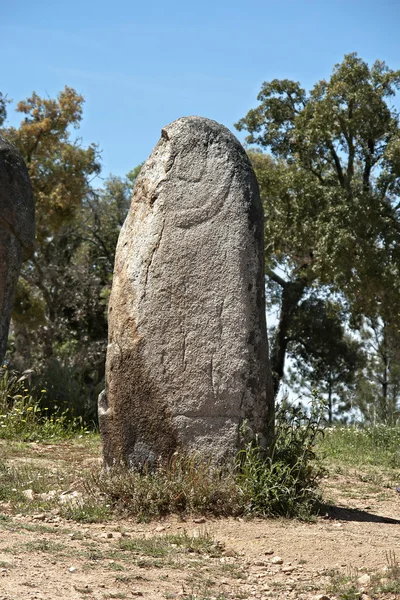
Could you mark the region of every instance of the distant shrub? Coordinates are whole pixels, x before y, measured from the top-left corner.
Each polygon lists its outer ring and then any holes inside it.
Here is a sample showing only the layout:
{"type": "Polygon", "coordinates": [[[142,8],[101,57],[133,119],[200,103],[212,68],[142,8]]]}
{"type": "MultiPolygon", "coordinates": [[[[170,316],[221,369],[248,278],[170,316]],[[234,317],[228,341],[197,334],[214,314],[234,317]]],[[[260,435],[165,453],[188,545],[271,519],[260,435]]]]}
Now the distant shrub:
{"type": "Polygon", "coordinates": [[[84,370],[82,366],[73,366],[56,358],[52,358],[46,364],[38,377],[40,384],[45,390],[41,398],[41,405],[49,409],[51,413],[58,413],[61,411],[71,417],[81,418],[86,423],[97,424],[97,396],[103,387],[90,386],[85,383],[84,370]]]}
{"type": "Polygon", "coordinates": [[[30,372],[20,375],[3,367],[0,371],[0,438],[7,439],[19,439],[27,441],[39,441],[51,439],[62,439],[85,433],[86,429],[81,418],[71,417],[68,411],[55,410],[52,414],[48,408],[42,406],[42,399],[47,390],[37,392],[30,387],[29,380],[30,372]]]}

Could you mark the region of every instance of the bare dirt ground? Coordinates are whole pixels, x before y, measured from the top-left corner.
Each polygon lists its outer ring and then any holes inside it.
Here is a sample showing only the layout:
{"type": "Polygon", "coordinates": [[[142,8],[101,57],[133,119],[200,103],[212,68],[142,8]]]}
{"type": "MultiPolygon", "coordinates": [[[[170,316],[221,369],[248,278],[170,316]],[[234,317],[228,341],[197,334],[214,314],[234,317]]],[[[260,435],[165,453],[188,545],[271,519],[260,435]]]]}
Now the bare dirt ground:
{"type": "MultiPolygon", "coordinates": [[[[328,507],[313,523],[288,520],[189,518],[185,521],[172,517],[165,520],[143,524],[131,519],[114,518],[105,522],[88,524],[63,519],[58,510],[42,511],[32,502],[32,509],[17,513],[9,501],[0,502],[0,600],[34,600],[77,599],[98,600],[141,597],[151,600],[180,598],[205,599],[287,598],[308,600],[325,594],[327,598],[391,599],[400,597],[395,591],[373,592],[369,580],[370,576],[385,583],[387,570],[400,556],[400,497],[388,475],[377,470],[362,474],[354,470],[333,468],[324,482],[324,496],[328,507]],[[344,596],[337,583],[341,576],[356,576],[358,593],[344,596]]],[[[76,481],[67,485],[64,492],[72,495],[79,486],[79,477],[85,467],[98,460],[98,449],[88,450],[86,446],[29,444],[13,450],[3,441],[0,446],[2,464],[16,465],[37,464],[75,472],[76,481]]]]}

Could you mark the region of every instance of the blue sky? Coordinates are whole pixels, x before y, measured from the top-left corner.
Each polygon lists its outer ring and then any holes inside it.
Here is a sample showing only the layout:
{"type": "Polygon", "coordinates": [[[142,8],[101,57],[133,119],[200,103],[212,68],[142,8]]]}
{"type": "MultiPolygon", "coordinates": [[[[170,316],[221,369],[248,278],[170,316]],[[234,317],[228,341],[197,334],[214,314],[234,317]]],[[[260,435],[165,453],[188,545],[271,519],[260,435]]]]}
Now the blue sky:
{"type": "MultiPolygon", "coordinates": [[[[334,64],[341,61],[346,53],[355,51],[371,64],[378,57],[394,69],[400,68],[400,3],[396,0],[383,0],[379,3],[366,0],[302,0],[265,1],[209,0],[192,3],[179,0],[138,2],[134,1],[71,0],[67,3],[44,0],[6,1],[2,7],[0,30],[0,90],[16,101],[26,98],[33,92],[53,97],[66,85],[72,86],[85,97],[84,119],[79,133],[85,143],[97,142],[102,150],[104,173],[123,175],[147,157],[158,139],[162,126],[183,115],[197,114],[215,119],[235,131],[232,125],[256,104],[256,97],[262,82],[277,78],[291,78],[309,88],[319,79],[329,77],[334,64]]],[[[20,119],[9,106],[9,123],[16,125],[20,119]]]]}

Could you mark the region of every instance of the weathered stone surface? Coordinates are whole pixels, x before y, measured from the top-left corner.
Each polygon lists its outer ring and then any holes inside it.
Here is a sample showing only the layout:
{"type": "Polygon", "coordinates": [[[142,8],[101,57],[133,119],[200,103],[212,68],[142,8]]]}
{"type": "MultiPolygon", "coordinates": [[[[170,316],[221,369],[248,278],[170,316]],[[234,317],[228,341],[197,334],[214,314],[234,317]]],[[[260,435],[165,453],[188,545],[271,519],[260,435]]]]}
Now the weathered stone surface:
{"type": "Polygon", "coordinates": [[[198,117],[188,117],[177,120],[163,129],[161,139],[142,169],[135,186],[130,210],[118,242],[109,312],[109,340],[106,369],[106,390],[99,397],[99,419],[106,465],[126,461],[132,465],[151,463],[159,456],[167,456],[180,447],[209,454],[217,460],[232,456],[242,444],[242,425],[246,421],[248,436],[258,434],[264,444],[267,419],[272,413],[272,393],[269,369],[265,314],[263,261],[263,217],[256,179],[243,148],[229,130],[213,121],[198,117]]]}
{"type": "Polygon", "coordinates": [[[33,250],[35,230],[34,215],[34,201],[27,169],[20,154],[14,146],[0,136],[0,362],[4,357],[15,290],[20,271],[22,261],[30,256],[33,250]]]}

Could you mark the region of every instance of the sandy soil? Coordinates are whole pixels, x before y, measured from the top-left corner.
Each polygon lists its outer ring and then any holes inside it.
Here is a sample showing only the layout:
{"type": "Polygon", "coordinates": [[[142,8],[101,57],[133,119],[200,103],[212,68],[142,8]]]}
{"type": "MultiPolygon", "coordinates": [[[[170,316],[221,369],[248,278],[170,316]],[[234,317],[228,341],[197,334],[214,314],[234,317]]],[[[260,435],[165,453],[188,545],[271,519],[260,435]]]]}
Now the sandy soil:
{"type": "MultiPolygon", "coordinates": [[[[388,565],[400,557],[400,496],[391,483],[384,483],[377,475],[364,477],[350,470],[344,474],[330,475],[324,482],[324,497],[328,500],[326,511],[312,523],[286,520],[192,519],[183,522],[175,518],[140,525],[132,519],[118,519],[100,524],[82,524],[61,519],[56,510],[46,513],[14,514],[7,502],[0,504],[0,600],[108,599],[141,597],[150,599],[195,598],[203,600],[207,598],[286,598],[307,600],[326,593],[328,598],[340,598],[340,593],[332,588],[332,578],[335,574],[369,574],[379,572],[383,578],[388,565]],[[170,534],[178,534],[188,540],[212,540],[212,544],[194,552],[189,543],[181,545],[168,542],[170,534]],[[157,542],[164,539],[163,556],[158,556],[157,542]],[[141,539],[148,543],[144,548],[140,546],[141,539]],[[138,543],[136,550],[132,544],[136,539],[138,543]]],[[[46,463],[65,459],[65,453],[56,446],[42,448],[38,445],[30,447],[30,460],[41,454],[46,463]]],[[[350,598],[397,598],[393,592],[372,596],[369,588],[360,584],[359,595],[350,598]]],[[[24,459],[21,455],[11,459],[17,462],[24,459]]]]}

